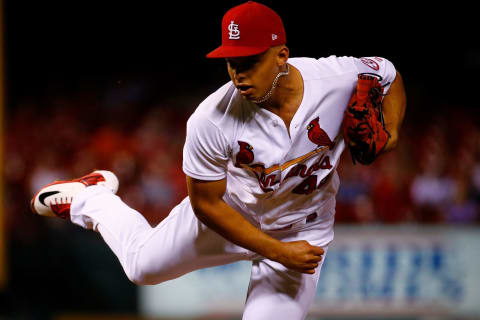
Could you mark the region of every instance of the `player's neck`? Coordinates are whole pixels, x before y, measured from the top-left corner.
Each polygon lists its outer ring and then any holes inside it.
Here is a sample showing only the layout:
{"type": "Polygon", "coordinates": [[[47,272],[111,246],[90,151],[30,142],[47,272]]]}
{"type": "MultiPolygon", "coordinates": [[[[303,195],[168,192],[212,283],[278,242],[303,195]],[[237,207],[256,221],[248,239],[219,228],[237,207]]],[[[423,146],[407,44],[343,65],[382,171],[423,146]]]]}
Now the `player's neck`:
{"type": "Polygon", "coordinates": [[[270,99],[258,105],[282,117],[282,115],[289,115],[293,116],[302,102],[304,89],[303,82],[303,78],[298,70],[290,64],[290,73],[286,76],[279,79],[277,86],[270,99]]]}

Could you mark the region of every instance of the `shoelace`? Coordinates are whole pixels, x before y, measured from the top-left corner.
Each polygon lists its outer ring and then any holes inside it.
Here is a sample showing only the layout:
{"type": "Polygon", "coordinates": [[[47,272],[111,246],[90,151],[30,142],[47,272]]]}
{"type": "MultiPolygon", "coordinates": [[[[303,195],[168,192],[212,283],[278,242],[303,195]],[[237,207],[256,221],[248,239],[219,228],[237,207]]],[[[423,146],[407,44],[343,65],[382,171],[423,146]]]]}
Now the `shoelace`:
{"type": "Polygon", "coordinates": [[[54,204],[52,201],[50,204],[51,210],[59,217],[63,219],[65,219],[69,218],[70,212],[71,203],[73,202],[73,197],[67,198],[69,197],[65,197],[61,198],[54,198],[54,204]]]}
{"type": "Polygon", "coordinates": [[[105,178],[100,174],[91,174],[91,175],[78,179],[78,181],[82,183],[86,186],[97,184],[98,182],[105,181],[105,178]]]}

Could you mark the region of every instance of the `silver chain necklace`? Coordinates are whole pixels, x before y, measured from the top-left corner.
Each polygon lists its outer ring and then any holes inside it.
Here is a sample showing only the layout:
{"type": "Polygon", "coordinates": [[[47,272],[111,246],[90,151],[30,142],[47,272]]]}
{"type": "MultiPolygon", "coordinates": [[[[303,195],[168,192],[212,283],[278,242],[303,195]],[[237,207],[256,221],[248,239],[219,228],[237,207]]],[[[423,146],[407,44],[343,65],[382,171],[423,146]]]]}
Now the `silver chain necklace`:
{"type": "Polygon", "coordinates": [[[253,103],[258,104],[262,103],[266,101],[271,97],[279,79],[281,76],[285,76],[289,74],[289,66],[287,62],[286,67],[286,71],[280,72],[278,73],[273,82],[271,88],[264,96],[257,100],[252,100],[253,103]]]}

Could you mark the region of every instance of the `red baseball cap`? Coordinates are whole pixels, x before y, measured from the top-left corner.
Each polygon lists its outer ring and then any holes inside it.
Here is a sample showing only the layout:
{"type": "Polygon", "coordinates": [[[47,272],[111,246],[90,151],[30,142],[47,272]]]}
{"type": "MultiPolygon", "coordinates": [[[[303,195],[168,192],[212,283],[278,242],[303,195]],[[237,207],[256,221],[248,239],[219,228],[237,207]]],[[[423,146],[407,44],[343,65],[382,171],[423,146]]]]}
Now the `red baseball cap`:
{"type": "Polygon", "coordinates": [[[208,54],[207,58],[221,58],[249,56],[259,54],[274,46],[281,45],[286,43],[286,36],[283,24],[279,15],[267,6],[253,1],[248,2],[232,8],[224,16],[222,22],[222,45],[208,54]]]}

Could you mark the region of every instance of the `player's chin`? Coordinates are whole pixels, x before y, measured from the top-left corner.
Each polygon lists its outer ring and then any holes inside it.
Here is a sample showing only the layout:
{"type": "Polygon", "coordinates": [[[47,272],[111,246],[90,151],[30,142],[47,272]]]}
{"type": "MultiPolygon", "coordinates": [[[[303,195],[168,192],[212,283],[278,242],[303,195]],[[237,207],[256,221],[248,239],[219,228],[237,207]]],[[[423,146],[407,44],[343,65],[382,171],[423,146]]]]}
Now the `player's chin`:
{"type": "Polygon", "coordinates": [[[255,94],[252,94],[248,95],[242,95],[242,98],[251,102],[255,102],[254,103],[262,98],[262,96],[259,96],[255,94]]]}
{"type": "Polygon", "coordinates": [[[242,94],[242,99],[246,100],[247,101],[253,102],[256,101],[255,97],[247,96],[243,96],[242,94]]]}
{"type": "Polygon", "coordinates": [[[247,100],[254,100],[256,99],[254,94],[253,91],[254,90],[248,90],[246,91],[240,91],[240,95],[243,96],[241,97],[247,100]]]}

